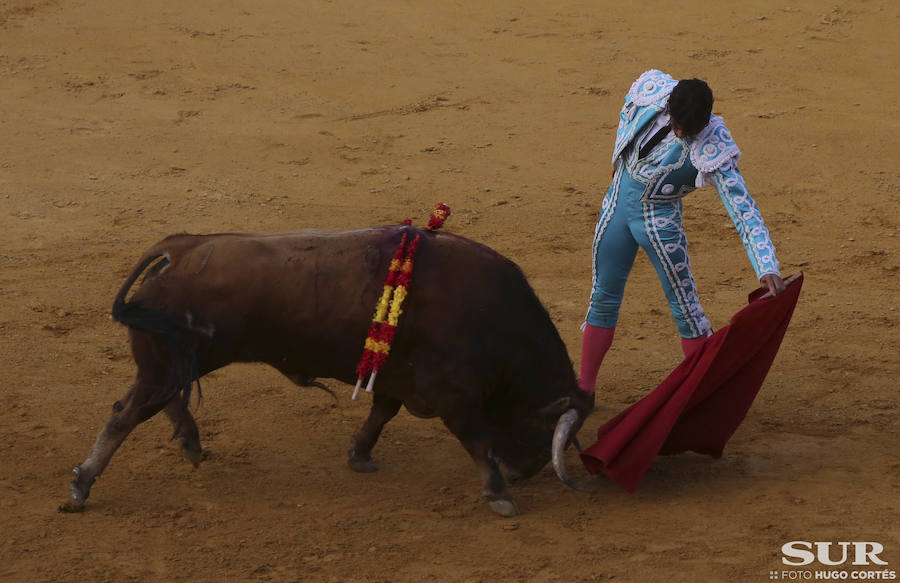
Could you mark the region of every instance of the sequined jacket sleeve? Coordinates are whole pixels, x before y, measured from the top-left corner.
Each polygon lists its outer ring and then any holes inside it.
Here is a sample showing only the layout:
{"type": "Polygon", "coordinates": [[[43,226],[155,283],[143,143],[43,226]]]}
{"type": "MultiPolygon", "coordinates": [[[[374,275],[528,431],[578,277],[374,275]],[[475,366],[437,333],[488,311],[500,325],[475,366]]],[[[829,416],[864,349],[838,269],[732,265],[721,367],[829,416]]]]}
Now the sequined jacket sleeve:
{"type": "Polygon", "coordinates": [[[779,265],[775,255],[775,248],[758,206],[749,193],[745,182],[738,168],[736,158],[729,158],[713,172],[707,175],[712,181],[739,234],[758,279],[767,274],[775,274],[780,276],[779,265]]]}
{"type": "Polygon", "coordinates": [[[780,275],[778,262],[775,255],[775,248],[757,205],[749,193],[745,182],[737,166],[741,153],[721,117],[711,116],[709,124],[691,143],[690,155],[692,164],[699,170],[698,186],[712,182],[736,227],[751,263],[758,277],[768,274],[780,275]]]}

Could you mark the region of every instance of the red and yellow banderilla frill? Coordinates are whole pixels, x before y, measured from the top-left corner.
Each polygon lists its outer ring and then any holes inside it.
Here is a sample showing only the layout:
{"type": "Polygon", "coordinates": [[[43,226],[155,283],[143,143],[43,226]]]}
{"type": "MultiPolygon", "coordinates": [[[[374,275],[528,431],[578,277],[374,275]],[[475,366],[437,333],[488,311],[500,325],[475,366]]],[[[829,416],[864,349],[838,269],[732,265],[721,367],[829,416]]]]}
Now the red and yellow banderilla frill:
{"type": "MultiPolygon", "coordinates": [[[[389,354],[402,310],[403,303],[408,296],[413,272],[415,255],[421,239],[421,233],[417,234],[411,243],[407,246],[408,234],[404,233],[391,261],[387,275],[385,279],[381,296],[377,304],[365,343],[363,353],[357,368],[358,379],[351,399],[356,399],[365,377],[370,374],[366,391],[372,392],[377,373],[383,366],[389,354]]],[[[432,212],[427,229],[433,231],[440,228],[450,213],[450,207],[442,203],[432,212]]]]}

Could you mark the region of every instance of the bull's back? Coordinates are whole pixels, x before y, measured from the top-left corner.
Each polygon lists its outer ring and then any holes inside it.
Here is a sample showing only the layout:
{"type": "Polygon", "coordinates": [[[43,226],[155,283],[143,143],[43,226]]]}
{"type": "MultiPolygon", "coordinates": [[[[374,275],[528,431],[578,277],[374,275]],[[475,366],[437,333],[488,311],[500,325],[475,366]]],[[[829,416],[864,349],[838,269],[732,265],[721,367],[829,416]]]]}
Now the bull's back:
{"type": "Polygon", "coordinates": [[[209,369],[237,360],[260,360],[272,363],[293,359],[300,353],[314,359],[316,355],[359,351],[380,287],[379,279],[387,269],[393,238],[399,239],[398,228],[386,228],[344,232],[304,231],[278,234],[228,233],[209,235],[180,235],[167,238],[155,246],[152,251],[165,254],[167,264],[150,272],[134,296],[135,300],[187,323],[197,331],[200,356],[210,361],[209,369]]]}
{"type": "Polygon", "coordinates": [[[374,274],[372,269],[385,242],[385,230],[368,229],[363,231],[334,232],[306,231],[279,234],[227,233],[211,235],[180,235],[167,238],[154,247],[153,251],[166,255],[166,265],[148,274],[134,298],[153,304],[190,307],[227,302],[230,309],[238,308],[233,299],[244,300],[239,304],[247,309],[261,310],[259,303],[307,304],[340,288],[346,294],[358,293],[374,274]]]}

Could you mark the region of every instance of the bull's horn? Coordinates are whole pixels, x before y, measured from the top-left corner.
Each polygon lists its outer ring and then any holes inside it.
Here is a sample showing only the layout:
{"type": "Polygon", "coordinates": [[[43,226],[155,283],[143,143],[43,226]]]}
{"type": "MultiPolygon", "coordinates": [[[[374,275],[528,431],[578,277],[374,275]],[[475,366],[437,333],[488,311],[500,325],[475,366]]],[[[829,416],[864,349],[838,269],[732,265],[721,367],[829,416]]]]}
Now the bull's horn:
{"type": "Polygon", "coordinates": [[[552,445],[552,461],[556,474],[563,483],[576,490],[583,490],[583,487],[569,476],[565,467],[564,454],[566,447],[570,441],[571,435],[579,420],[578,410],[570,409],[564,413],[560,417],[555,430],[552,445]]]}

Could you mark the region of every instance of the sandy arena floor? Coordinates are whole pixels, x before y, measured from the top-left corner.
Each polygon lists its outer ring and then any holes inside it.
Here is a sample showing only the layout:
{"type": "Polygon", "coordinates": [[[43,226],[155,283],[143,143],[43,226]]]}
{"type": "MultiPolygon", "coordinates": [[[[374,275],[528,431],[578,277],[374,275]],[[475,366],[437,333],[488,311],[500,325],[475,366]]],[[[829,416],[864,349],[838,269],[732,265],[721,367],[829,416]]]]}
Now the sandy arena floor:
{"type": "MultiPolygon", "coordinates": [[[[640,13],[621,2],[570,0],[558,2],[260,1],[6,0],[0,2],[0,445],[0,581],[107,581],[483,581],[769,581],[786,541],[879,541],[890,570],[900,566],[898,423],[898,202],[900,4],[886,0],[703,2],[643,2],[640,13]],[[584,494],[564,488],[549,469],[512,489],[523,515],[500,519],[479,499],[480,481],[467,454],[439,422],[401,414],[389,425],[375,453],[383,469],[375,475],[355,475],[344,464],[348,439],[367,413],[367,399],[351,402],[349,386],[327,380],[339,401],[316,389],[301,390],[262,365],[231,366],[208,377],[198,420],[208,459],[197,471],[179,453],[163,415],[139,427],[118,452],[81,514],[59,514],[71,476],[134,374],[125,329],[108,318],[113,296],[142,250],[169,233],[359,227],[411,219],[421,226],[437,201],[454,208],[445,229],[486,243],[520,264],[553,317],[577,365],[590,278],[590,242],[609,172],[608,164],[621,98],[636,76],[650,67],[707,79],[744,154],[740,165],[777,244],[785,275],[803,269],[807,279],[793,323],[758,399],[720,461],[690,454],[658,460],[634,496],[604,478],[586,477],[573,454],[569,463],[588,485],[584,494]]],[[[641,256],[632,275],[616,342],[602,370],[598,407],[581,433],[583,443],[607,419],[654,388],[681,359],[678,339],[650,264],[641,256]]],[[[693,263],[705,308],[718,328],[742,306],[756,279],[716,192],[706,188],[685,201],[693,263]]]]}

